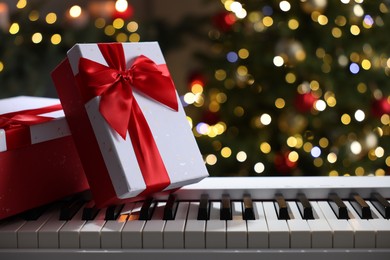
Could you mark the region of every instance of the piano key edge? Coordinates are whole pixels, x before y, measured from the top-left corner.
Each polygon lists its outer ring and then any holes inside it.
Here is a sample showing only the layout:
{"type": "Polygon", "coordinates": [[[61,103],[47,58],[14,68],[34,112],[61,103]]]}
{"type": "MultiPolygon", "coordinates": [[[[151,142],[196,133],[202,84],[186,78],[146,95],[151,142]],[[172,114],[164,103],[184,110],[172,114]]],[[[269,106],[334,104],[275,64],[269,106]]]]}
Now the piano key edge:
{"type": "Polygon", "coordinates": [[[139,259],[141,256],[143,260],[168,259],[184,259],[191,256],[205,260],[213,260],[217,259],[232,260],[236,259],[245,255],[245,259],[251,260],[260,259],[259,257],[272,257],[273,260],[290,259],[310,260],[321,255],[326,255],[327,259],[339,260],[345,259],[364,260],[368,259],[387,260],[390,258],[390,249],[258,249],[220,249],[222,250],[204,249],[139,249],[131,250],[121,249],[117,250],[101,249],[92,250],[62,249],[20,249],[16,250],[8,249],[0,249],[0,259],[5,260],[11,259],[16,260],[20,259],[39,260],[49,259],[64,260],[70,259],[75,260],[99,260],[108,259],[112,260],[139,259]]]}
{"type": "MultiPolygon", "coordinates": [[[[252,198],[260,198],[263,200],[273,200],[276,193],[282,193],[285,199],[296,199],[297,193],[304,193],[308,199],[327,199],[330,193],[337,193],[342,199],[349,199],[351,193],[357,192],[361,196],[365,198],[370,198],[372,192],[376,192],[387,198],[390,198],[390,176],[376,177],[365,176],[357,177],[343,177],[338,177],[209,177],[204,179],[197,183],[185,186],[173,193],[177,196],[177,200],[199,200],[200,196],[206,192],[209,196],[209,200],[219,200],[223,194],[228,193],[231,200],[241,200],[244,194],[250,194],[252,198]]],[[[165,193],[156,193],[153,197],[158,200],[167,200],[169,194],[165,193]]]]}

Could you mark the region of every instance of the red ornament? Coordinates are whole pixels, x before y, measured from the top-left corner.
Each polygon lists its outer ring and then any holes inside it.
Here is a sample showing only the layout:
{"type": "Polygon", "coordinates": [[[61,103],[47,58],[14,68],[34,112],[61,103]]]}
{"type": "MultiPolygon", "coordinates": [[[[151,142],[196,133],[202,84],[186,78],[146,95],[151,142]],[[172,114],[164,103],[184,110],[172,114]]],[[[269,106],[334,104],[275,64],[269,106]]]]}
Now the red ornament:
{"type": "Polygon", "coordinates": [[[314,93],[308,92],[310,93],[299,94],[296,96],[295,101],[295,106],[298,111],[303,113],[310,112],[313,107],[315,103],[318,99],[317,97],[312,94],[314,93]]]}
{"type": "Polygon", "coordinates": [[[204,76],[204,75],[198,72],[195,72],[191,74],[188,79],[189,85],[189,89],[191,90],[193,85],[198,84],[202,86],[203,88],[205,85],[206,80],[204,76]]]}
{"type": "Polygon", "coordinates": [[[383,97],[385,98],[377,99],[373,100],[372,104],[371,105],[371,111],[372,115],[379,118],[383,115],[386,114],[390,114],[390,97],[383,97]]]}
{"type": "Polygon", "coordinates": [[[275,155],[274,162],[274,164],[276,171],[282,174],[286,175],[292,172],[297,166],[297,162],[294,162],[289,159],[289,151],[285,151],[287,152],[281,152],[275,155]]]}
{"type": "Polygon", "coordinates": [[[126,20],[132,17],[134,13],[134,8],[130,5],[128,5],[127,9],[123,11],[119,11],[115,9],[113,12],[112,16],[113,20],[117,19],[118,18],[122,18],[120,19],[126,20]]]}
{"type": "Polygon", "coordinates": [[[233,13],[229,12],[221,12],[219,13],[213,17],[213,24],[220,30],[224,32],[230,31],[232,27],[236,21],[237,20],[235,15],[233,13]]]}

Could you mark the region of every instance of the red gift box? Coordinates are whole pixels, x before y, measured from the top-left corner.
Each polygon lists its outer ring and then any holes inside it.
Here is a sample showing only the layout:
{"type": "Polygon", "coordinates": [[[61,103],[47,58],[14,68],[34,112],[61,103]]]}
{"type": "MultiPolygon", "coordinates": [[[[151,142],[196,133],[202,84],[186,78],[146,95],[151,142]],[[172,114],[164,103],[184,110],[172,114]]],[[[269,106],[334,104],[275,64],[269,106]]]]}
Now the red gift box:
{"type": "Polygon", "coordinates": [[[43,205],[88,189],[88,183],[86,179],[71,135],[60,104],[58,99],[20,96],[0,100],[0,219],[8,217],[33,208],[43,205]]]}
{"type": "Polygon", "coordinates": [[[143,198],[157,192],[174,190],[182,186],[196,182],[208,176],[206,168],[169,73],[157,42],[148,43],[116,43],[94,44],[78,44],[68,51],[67,58],[53,71],[52,76],[54,82],[79,153],[96,205],[101,207],[109,205],[143,198]]]}

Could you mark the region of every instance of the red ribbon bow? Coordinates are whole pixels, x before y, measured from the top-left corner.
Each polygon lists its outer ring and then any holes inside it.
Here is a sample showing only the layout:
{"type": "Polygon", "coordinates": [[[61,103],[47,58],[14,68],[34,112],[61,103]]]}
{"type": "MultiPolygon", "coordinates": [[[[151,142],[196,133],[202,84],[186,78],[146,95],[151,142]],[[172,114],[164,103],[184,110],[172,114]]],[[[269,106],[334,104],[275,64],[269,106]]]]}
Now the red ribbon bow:
{"type": "Polygon", "coordinates": [[[133,88],[156,101],[178,112],[178,105],[175,88],[165,65],[157,65],[150,59],[142,55],[137,57],[129,69],[126,69],[126,64],[124,51],[121,43],[111,43],[109,44],[97,44],[108,65],[106,66],[85,58],[80,58],[78,79],[80,89],[86,102],[95,97],[100,96],[100,100],[99,111],[108,123],[124,140],[128,131],[148,191],[158,191],[167,186],[170,182],[169,178],[148,124],[136,100],[133,95],[133,88]]]}
{"type": "Polygon", "coordinates": [[[97,96],[101,96],[99,111],[112,128],[115,129],[120,136],[125,139],[132,113],[138,105],[137,105],[133,95],[133,87],[147,96],[177,111],[178,107],[176,96],[175,88],[171,79],[167,73],[167,69],[162,66],[158,67],[152,60],[142,55],[138,56],[135,60],[130,69],[126,69],[126,63],[123,48],[121,44],[110,43],[112,44],[99,44],[98,46],[109,66],[108,67],[99,63],[84,58],[80,58],[79,65],[79,76],[82,83],[86,88],[83,94],[86,101],[97,96]]]}
{"type": "Polygon", "coordinates": [[[6,130],[7,135],[6,142],[8,150],[30,145],[31,143],[31,137],[30,132],[28,126],[49,121],[53,119],[52,117],[40,116],[38,115],[61,110],[62,108],[61,104],[57,104],[50,106],[34,109],[25,110],[13,112],[0,115],[0,127],[6,130]]]}

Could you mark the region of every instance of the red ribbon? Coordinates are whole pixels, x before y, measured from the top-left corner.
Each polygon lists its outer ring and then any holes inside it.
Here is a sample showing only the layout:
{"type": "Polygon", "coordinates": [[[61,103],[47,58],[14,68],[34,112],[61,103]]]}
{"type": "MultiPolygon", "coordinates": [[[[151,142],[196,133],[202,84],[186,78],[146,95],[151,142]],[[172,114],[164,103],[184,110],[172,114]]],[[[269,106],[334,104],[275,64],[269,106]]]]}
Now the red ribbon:
{"type": "Polygon", "coordinates": [[[108,123],[125,140],[127,131],[129,133],[137,160],[147,187],[147,190],[151,192],[160,190],[167,186],[170,182],[168,174],[148,124],[136,100],[133,95],[133,88],[154,100],[178,112],[178,105],[175,88],[165,65],[157,65],[150,59],[142,55],[137,57],[129,69],[126,69],[126,64],[124,51],[121,43],[111,43],[109,44],[97,44],[108,65],[106,66],[85,58],[80,58],[78,79],[80,90],[86,102],[97,96],[101,96],[100,100],[99,111],[108,123]]]}
{"type": "Polygon", "coordinates": [[[7,150],[21,147],[26,146],[31,144],[31,136],[29,130],[29,126],[36,124],[45,122],[50,121],[54,118],[51,117],[41,116],[38,115],[57,111],[62,109],[61,103],[54,105],[35,109],[31,109],[13,112],[0,115],[0,127],[7,131],[6,132],[7,136],[6,140],[7,144],[7,150]]]}

